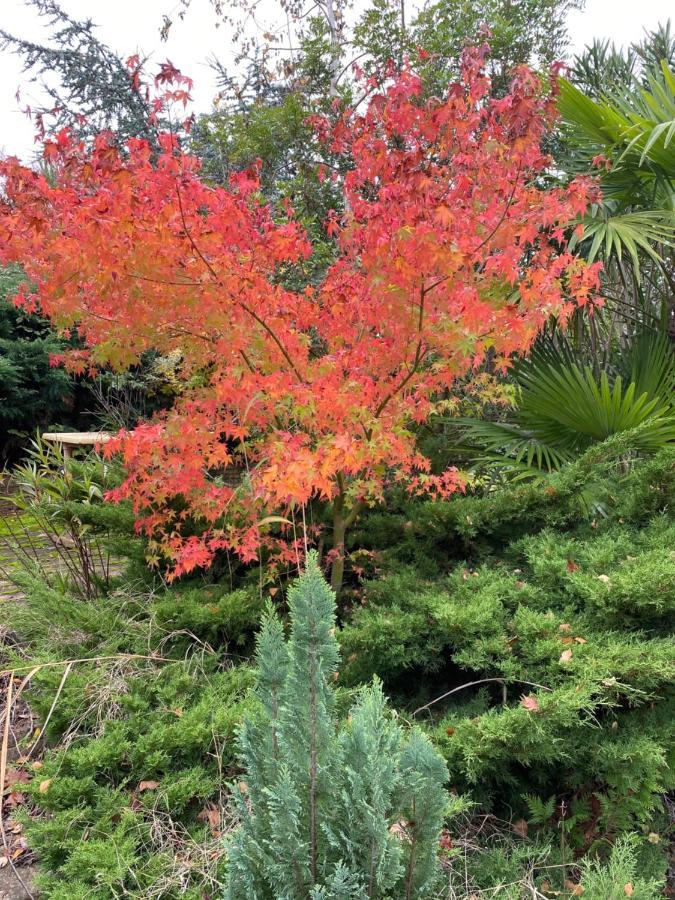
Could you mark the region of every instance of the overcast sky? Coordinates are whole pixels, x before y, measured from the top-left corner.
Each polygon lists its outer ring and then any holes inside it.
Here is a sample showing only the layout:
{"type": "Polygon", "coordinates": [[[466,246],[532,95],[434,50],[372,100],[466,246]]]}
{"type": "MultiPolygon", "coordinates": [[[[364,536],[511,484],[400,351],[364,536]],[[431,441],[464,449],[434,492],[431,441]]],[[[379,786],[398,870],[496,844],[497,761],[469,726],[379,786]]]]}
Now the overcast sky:
{"type": "MultiPolygon", "coordinates": [[[[206,63],[208,56],[216,55],[225,60],[232,57],[227,26],[216,27],[216,18],[209,0],[193,0],[184,21],[175,23],[165,44],[159,34],[163,14],[175,14],[180,8],[180,0],[61,0],[62,7],[75,18],[90,17],[99,24],[101,39],[125,56],[138,52],[158,63],[168,58],[182,71],[194,79],[194,108],[198,111],[209,109],[215,90],[214,79],[206,63]]],[[[620,46],[640,38],[644,29],[652,29],[660,21],[665,21],[673,11],[672,0],[587,0],[585,11],[572,13],[568,22],[574,52],[596,37],[609,38],[620,46]]],[[[39,89],[22,73],[19,58],[5,51],[0,54],[0,151],[27,158],[33,149],[33,127],[21,110],[30,104],[39,105],[39,89]],[[17,101],[16,94],[19,89],[21,98],[17,101]]],[[[22,0],[0,0],[2,27],[9,32],[35,40],[44,39],[45,32],[35,11],[27,7],[22,0]]],[[[264,0],[263,9],[269,10],[268,24],[272,24],[278,7],[274,0],[264,0]]]]}

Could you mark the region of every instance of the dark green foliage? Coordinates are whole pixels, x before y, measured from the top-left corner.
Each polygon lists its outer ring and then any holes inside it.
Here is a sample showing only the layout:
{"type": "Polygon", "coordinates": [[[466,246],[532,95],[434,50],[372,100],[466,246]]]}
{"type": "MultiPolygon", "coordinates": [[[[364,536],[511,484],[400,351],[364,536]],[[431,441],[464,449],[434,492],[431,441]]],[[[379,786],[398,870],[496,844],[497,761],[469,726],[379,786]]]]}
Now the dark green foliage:
{"type": "Polygon", "coordinates": [[[50,366],[50,356],[63,352],[64,344],[50,328],[47,321],[35,315],[30,315],[12,305],[11,299],[23,279],[21,272],[13,268],[0,270],[0,463],[15,455],[18,448],[39,428],[52,424],[73,421],[75,386],[71,378],[62,368],[50,366]]]}
{"type": "Polygon", "coordinates": [[[259,709],[247,719],[240,735],[240,749],[247,776],[246,801],[240,802],[242,822],[230,845],[227,897],[245,900],[337,900],[377,898],[396,900],[435,896],[441,877],[438,854],[438,842],[447,800],[443,788],[448,772],[427,738],[417,729],[406,736],[387,709],[379,683],[363,691],[352,709],[346,728],[337,732],[333,680],[337,673],[338,655],[335,633],[335,597],[318,568],[316,553],[309,553],[304,573],[289,591],[291,634],[286,644],[281,624],[271,609],[266,614],[257,647],[259,709]]]}
{"type": "Polygon", "coordinates": [[[414,709],[452,692],[415,715],[426,724],[449,764],[452,784],[491,811],[528,817],[525,794],[554,799],[555,812],[537,827],[555,829],[563,820],[567,839],[577,852],[599,848],[618,833],[648,822],[660,806],[659,794],[672,787],[675,651],[671,633],[675,614],[675,523],[671,513],[675,499],[675,450],[665,450],[652,460],[621,464],[620,438],[597,447],[553,478],[546,488],[503,488],[484,498],[466,498],[439,505],[410,504],[399,518],[390,517],[388,542],[384,513],[362,528],[384,550],[376,557],[382,576],[366,583],[339,636],[348,684],[379,675],[400,703],[414,709]],[[591,481],[598,503],[590,506],[582,498],[591,481]]]}
{"type": "Polygon", "coordinates": [[[179,360],[146,353],[140,366],[124,375],[101,371],[96,379],[72,376],[60,365],[52,365],[52,358],[60,356],[78,340],[75,336],[67,340],[57,334],[46,319],[15,306],[12,300],[24,278],[20,270],[14,266],[0,269],[0,463],[15,462],[38,432],[49,430],[90,430],[102,428],[109,430],[135,426],[140,419],[170,405],[180,383],[179,360]]]}

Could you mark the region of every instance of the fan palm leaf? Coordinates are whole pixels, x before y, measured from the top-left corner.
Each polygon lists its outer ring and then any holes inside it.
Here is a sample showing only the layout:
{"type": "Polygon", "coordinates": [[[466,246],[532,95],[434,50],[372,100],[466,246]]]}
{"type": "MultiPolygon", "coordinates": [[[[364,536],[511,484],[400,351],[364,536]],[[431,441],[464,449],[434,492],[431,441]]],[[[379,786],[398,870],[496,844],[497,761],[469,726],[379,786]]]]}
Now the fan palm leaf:
{"type": "Polygon", "coordinates": [[[581,245],[590,259],[629,258],[639,281],[641,258],[646,257],[660,265],[664,248],[671,248],[675,242],[675,74],[664,60],[659,67],[653,66],[643,77],[644,87],[633,78],[632,89],[595,99],[588,96],[568,80],[562,79],[560,85],[559,107],[567,133],[569,150],[566,166],[570,172],[590,171],[594,157],[605,156],[610,162],[609,168],[601,174],[602,202],[594,206],[581,221],[582,232],[573,242],[581,245]]]}
{"type": "Polygon", "coordinates": [[[615,434],[639,428],[635,449],[645,452],[652,452],[675,441],[675,409],[673,405],[673,391],[675,387],[675,357],[665,337],[646,333],[637,338],[621,356],[618,364],[596,375],[590,367],[580,364],[569,345],[540,341],[529,359],[522,361],[516,369],[517,389],[516,403],[510,422],[463,419],[464,440],[483,452],[480,461],[497,462],[522,474],[556,470],[590,446],[615,434]]]}

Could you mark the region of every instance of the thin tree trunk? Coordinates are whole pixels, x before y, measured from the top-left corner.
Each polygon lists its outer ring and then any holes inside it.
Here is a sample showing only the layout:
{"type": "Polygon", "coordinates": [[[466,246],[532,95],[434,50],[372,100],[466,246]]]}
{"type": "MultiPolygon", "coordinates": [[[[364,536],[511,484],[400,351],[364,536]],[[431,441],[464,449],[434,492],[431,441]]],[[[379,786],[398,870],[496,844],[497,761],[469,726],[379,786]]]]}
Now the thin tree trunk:
{"type": "Polygon", "coordinates": [[[329,64],[331,73],[329,92],[331,97],[338,97],[338,83],[340,64],[340,47],[341,27],[337,19],[336,10],[334,6],[334,0],[326,0],[325,11],[326,19],[328,24],[331,49],[331,59],[329,64]]]}
{"type": "Polygon", "coordinates": [[[331,587],[338,596],[341,589],[344,573],[345,547],[345,537],[348,530],[365,508],[367,504],[361,499],[353,501],[350,510],[346,511],[346,487],[343,473],[338,473],[336,479],[338,486],[338,493],[333,502],[333,560],[331,568],[331,587]]]}
{"type": "MultiPolygon", "coordinates": [[[[417,861],[416,857],[417,853],[417,824],[413,822],[413,834],[411,844],[410,855],[406,878],[406,887],[405,900],[413,900],[412,892],[414,879],[415,869],[417,861]]],[[[415,800],[413,798],[412,807],[413,816],[415,816],[416,808],[415,800]]]]}
{"type": "Polygon", "coordinates": [[[333,513],[333,550],[334,556],[331,569],[331,586],[337,595],[341,590],[344,573],[345,540],[346,526],[344,512],[344,494],[340,493],[335,499],[333,513]]]}

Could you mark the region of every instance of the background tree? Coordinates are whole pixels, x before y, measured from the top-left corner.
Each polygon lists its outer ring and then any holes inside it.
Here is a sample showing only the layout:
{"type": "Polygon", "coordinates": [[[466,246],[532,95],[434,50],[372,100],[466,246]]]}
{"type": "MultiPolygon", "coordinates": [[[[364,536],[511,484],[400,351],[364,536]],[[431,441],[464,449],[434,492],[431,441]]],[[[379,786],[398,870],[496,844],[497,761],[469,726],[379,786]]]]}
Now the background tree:
{"type": "Polygon", "coordinates": [[[51,357],[64,352],[65,342],[56,335],[47,319],[27,312],[13,305],[11,300],[24,276],[16,266],[0,270],[0,459],[5,462],[13,458],[27,438],[34,436],[36,429],[58,423],[65,424],[77,422],[77,411],[75,407],[76,386],[71,376],[61,367],[51,366],[51,357]]]}
{"type": "Polygon", "coordinates": [[[95,24],[92,19],[78,20],[67,14],[56,0],[27,0],[50,27],[50,44],[36,43],[0,28],[0,50],[12,52],[22,57],[25,72],[30,73],[33,80],[38,81],[49,100],[43,108],[31,110],[38,127],[55,133],[66,126],[82,138],[90,139],[103,130],[111,130],[121,146],[130,137],[152,138],[155,132],[150,115],[152,110],[147,93],[140,89],[141,60],[136,59],[129,64],[95,35],[95,24]]]}
{"type": "MultiPolygon", "coordinates": [[[[441,95],[459,74],[462,52],[467,45],[480,44],[488,33],[492,51],[488,64],[494,93],[506,93],[513,68],[524,63],[543,68],[566,53],[567,37],[565,20],[569,11],[582,5],[576,0],[533,0],[516,4],[503,0],[488,0],[478,4],[455,0],[446,0],[428,5],[418,14],[406,7],[405,0],[374,0],[358,15],[345,4],[292,4],[279,6],[279,27],[241,33],[238,63],[243,70],[214,59],[220,90],[217,109],[197,119],[194,150],[204,161],[209,177],[222,181],[231,172],[262,160],[261,183],[267,199],[290,198],[299,217],[316,240],[327,237],[323,229],[328,208],[339,209],[340,193],[329,176],[317,181],[317,163],[324,163],[324,174],[339,178],[345,173],[338,159],[317,142],[307,120],[312,114],[339,115],[339,105],[363,102],[365,93],[354,83],[354,67],[381,81],[392,62],[400,68],[406,56],[417,60],[420,50],[426,61],[418,67],[427,91],[441,95]]],[[[225,15],[229,24],[243,21],[246,4],[237,16],[230,7],[225,15]]],[[[324,258],[329,261],[332,247],[327,242],[324,258]]]]}
{"type": "Polygon", "coordinates": [[[624,48],[617,48],[613,42],[597,38],[572,59],[570,79],[576,86],[594,99],[602,99],[618,91],[631,92],[640,86],[647,89],[649,71],[660,67],[662,60],[672,69],[675,64],[675,41],[670,20],[660,24],[651,32],[646,30],[642,39],[624,48]]]}
{"type": "Polygon", "coordinates": [[[468,41],[475,43],[487,36],[491,47],[489,70],[495,93],[502,94],[507,91],[512,72],[517,66],[525,64],[544,70],[567,56],[568,38],[566,20],[570,11],[583,8],[585,0],[526,0],[516,3],[506,0],[442,0],[424,7],[411,24],[408,40],[409,46],[422,48],[430,56],[423,75],[434,89],[443,89],[457,74],[463,49],[468,41]]]}

